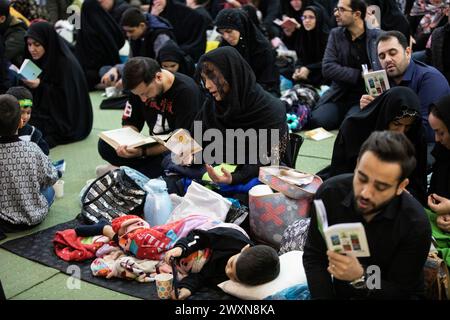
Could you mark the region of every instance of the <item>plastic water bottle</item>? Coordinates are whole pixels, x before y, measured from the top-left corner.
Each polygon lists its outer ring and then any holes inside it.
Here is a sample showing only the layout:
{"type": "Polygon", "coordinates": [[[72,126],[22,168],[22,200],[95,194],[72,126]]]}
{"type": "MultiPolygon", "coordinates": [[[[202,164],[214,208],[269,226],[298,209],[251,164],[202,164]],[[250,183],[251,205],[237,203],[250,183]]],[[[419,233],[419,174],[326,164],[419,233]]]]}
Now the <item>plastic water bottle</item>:
{"type": "Polygon", "coordinates": [[[151,179],[145,184],[144,189],[147,193],[147,195],[144,207],[144,218],[151,226],[162,225],[166,223],[172,211],[172,203],[168,194],[166,182],[162,179],[151,179]]]}

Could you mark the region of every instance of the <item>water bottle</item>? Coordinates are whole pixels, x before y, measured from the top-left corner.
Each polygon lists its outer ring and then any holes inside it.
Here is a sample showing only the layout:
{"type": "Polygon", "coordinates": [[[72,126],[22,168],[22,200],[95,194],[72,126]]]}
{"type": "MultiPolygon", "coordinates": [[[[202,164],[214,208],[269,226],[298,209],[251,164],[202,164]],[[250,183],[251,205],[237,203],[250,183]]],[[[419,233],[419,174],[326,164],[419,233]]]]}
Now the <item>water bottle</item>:
{"type": "Polygon", "coordinates": [[[172,203],[168,194],[166,182],[162,179],[151,179],[145,184],[144,189],[147,193],[147,195],[144,207],[144,219],[152,226],[162,225],[166,223],[172,211],[172,203]]]}

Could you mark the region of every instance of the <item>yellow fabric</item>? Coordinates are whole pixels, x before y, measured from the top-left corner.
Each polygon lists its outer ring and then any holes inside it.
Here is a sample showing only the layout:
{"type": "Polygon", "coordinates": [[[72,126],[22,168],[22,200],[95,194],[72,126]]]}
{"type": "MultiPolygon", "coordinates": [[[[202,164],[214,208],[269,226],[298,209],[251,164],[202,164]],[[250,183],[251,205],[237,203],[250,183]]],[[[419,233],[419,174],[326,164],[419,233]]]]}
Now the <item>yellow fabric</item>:
{"type": "MultiPolygon", "coordinates": [[[[235,170],[237,166],[224,163],[214,167],[214,171],[219,175],[223,175],[221,168],[224,168],[231,173],[233,173],[235,170]]],[[[212,181],[207,171],[202,177],[202,180],[205,181],[212,182],[212,181]]]]}
{"type": "Polygon", "coordinates": [[[207,41],[207,43],[205,53],[206,53],[217,48],[218,48],[218,47],[220,43],[219,41],[207,41]]]}
{"type": "Polygon", "coordinates": [[[12,7],[10,7],[10,14],[18,19],[22,20],[26,25],[28,27],[30,25],[30,21],[26,18],[19,12],[12,7]]]}

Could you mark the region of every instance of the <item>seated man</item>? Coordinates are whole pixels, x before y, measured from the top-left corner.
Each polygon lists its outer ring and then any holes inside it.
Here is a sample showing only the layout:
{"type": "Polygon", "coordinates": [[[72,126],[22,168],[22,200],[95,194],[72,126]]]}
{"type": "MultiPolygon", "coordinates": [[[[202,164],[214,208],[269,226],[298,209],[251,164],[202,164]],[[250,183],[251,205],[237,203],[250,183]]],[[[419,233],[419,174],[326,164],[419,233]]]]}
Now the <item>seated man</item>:
{"type": "MultiPolygon", "coordinates": [[[[420,102],[420,110],[423,124],[425,129],[427,143],[434,143],[434,134],[428,121],[428,107],[442,97],[446,95],[450,94],[450,87],[445,77],[436,69],[423,63],[411,59],[411,50],[406,39],[403,34],[398,31],[390,31],[381,34],[377,41],[377,51],[381,66],[385,69],[392,86],[405,86],[410,88],[418,95],[420,102]]],[[[367,95],[363,95],[360,101],[361,108],[363,108],[369,103],[374,100],[374,97],[367,95]]]]}
{"type": "Polygon", "coordinates": [[[371,133],[361,148],[354,174],[339,175],[324,182],[317,192],[314,198],[321,199],[326,207],[329,225],[344,223],[360,222],[364,226],[370,251],[370,257],[357,258],[349,254],[345,255],[329,250],[319,230],[315,211],[311,215],[311,223],[304,250],[303,261],[311,296],[315,299],[411,299],[423,297],[424,291],[423,267],[429,251],[431,240],[430,225],[424,210],[420,203],[404,190],[409,182],[407,178],[415,167],[414,148],[408,139],[401,133],[386,131],[371,133]],[[370,270],[380,270],[377,274],[369,274],[370,270]]]}
{"type": "Polygon", "coordinates": [[[332,81],[331,87],[321,98],[313,110],[308,126],[312,128],[323,127],[327,130],[338,129],[344,119],[348,116],[359,111],[358,102],[361,96],[365,91],[364,81],[362,75],[362,64],[366,64],[369,69],[377,70],[381,68],[377,57],[376,46],[376,40],[379,34],[379,29],[370,29],[365,26],[366,4],[361,0],[339,0],[337,7],[334,11],[335,18],[339,27],[332,30],[329,36],[322,63],[322,71],[324,79],[332,81]]]}
{"type": "MultiPolygon", "coordinates": [[[[189,130],[197,113],[201,106],[203,98],[201,91],[192,78],[179,73],[172,73],[161,68],[155,60],[144,57],[131,58],[125,65],[123,79],[124,88],[132,93],[125,107],[122,119],[122,125],[130,127],[139,132],[143,129],[146,122],[152,134],[159,134],[168,133],[181,128],[189,130]]],[[[137,170],[151,178],[157,177],[162,174],[161,162],[163,158],[162,154],[168,151],[164,146],[160,145],[138,148],[130,148],[126,146],[121,146],[116,150],[102,140],[99,140],[98,149],[101,156],[112,165],[117,166],[125,165],[137,170]]],[[[97,172],[99,176],[101,171],[105,172],[105,168],[98,168],[97,172]]]]}
{"type": "MultiPolygon", "coordinates": [[[[161,18],[147,13],[145,14],[141,13],[139,9],[135,8],[129,8],[124,13],[120,22],[122,28],[130,42],[130,51],[129,58],[140,56],[156,59],[159,51],[167,41],[174,38],[170,24],[161,18]]],[[[118,64],[110,68],[108,65],[100,70],[101,82],[107,86],[115,85],[120,88],[122,87],[121,81],[117,83],[123,71],[124,64],[118,64]]]]}

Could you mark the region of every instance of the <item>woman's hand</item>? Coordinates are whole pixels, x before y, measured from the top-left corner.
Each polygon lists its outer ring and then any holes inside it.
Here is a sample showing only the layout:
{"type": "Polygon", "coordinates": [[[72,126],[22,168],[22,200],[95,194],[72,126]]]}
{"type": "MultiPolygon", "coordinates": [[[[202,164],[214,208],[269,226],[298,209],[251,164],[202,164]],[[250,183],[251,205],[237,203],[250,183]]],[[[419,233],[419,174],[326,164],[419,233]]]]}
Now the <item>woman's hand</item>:
{"type": "Polygon", "coordinates": [[[181,247],[176,247],[166,252],[164,258],[164,262],[169,265],[170,265],[172,257],[173,258],[175,258],[180,257],[183,251],[181,247]]]}
{"type": "Polygon", "coordinates": [[[215,172],[214,168],[210,165],[206,165],[206,168],[209,176],[214,183],[219,184],[231,184],[232,182],[232,177],[231,173],[224,168],[221,169],[223,175],[219,175],[215,172]]]}
{"type": "Polygon", "coordinates": [[[181,289],[176,289],[174,290],[178,290],[178,299],[176,298],[175,293],[176,292],[172,291],[171,296],[173,300],[184,300],[190,296],[192,294],[190,290],[186,288],[179,288],[181,289]]]}
{"type": "Polygon", "coordinates": [[[32,89],[33,89],[37,88],[40,84],[40,79],[38,78],[39,79],[32,80],[28,80],[22,79],[23,83],[28,87],[32,89]]]}
{"type": "Polygon", "coordinates": [[[361,111],[363,109],[375,99],[373,96],[367,95],[362,95],[361,99],[360,100],[360,107],[361,111]]]}

